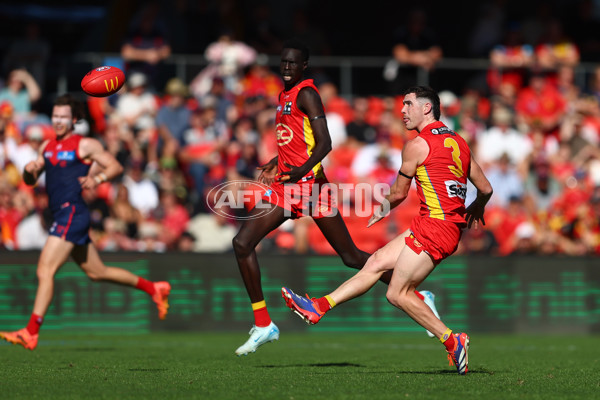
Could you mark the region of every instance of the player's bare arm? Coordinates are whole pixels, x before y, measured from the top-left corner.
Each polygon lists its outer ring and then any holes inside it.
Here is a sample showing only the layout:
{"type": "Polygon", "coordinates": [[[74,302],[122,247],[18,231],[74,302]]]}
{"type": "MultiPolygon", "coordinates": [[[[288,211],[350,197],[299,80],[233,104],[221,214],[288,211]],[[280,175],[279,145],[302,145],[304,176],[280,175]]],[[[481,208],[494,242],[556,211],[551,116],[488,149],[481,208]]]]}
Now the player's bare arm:
{"type": "Polygon", "coordinates": [[[94,162],[93,166],[90,170],[87,176],[79,178],[82,188],[89,189],[93,189],[103,182],[110,180],[122,173],[123,168],[119,162],[115,159],[113,155],[106,151],[102,145],[98,140],[90,138],[85,138],[80,141],[79,150],[80,156],[84,159],[88,159],[94,162]]]}
{"type": "Polygon", "coordinates": [[[45,164],[43,156],[43,152],[48,142],[49,141],[45,141],[40,147],[37,158],[30,162],[25,165],[23,173],[23,179],[25,183],[30,186],[35,185],[39,177],[44,170],[45,164]]]}
{"type": "Polygon", "coordinates": [[[429,151],[429,147],[426,141],[419,137],[407,142],[402,151],[402,164],[396,179],[391,188],[389,193],[386,197],[386,201],[375,209],[373,214],[368,223],[367,227],[371,226],[388,215],[392,209],[396,207],[404,201],[408,195],[413,177],[415,176],[417,168],[426,158],[429,151]]]}
{"type": "Polygon", "coordinates": [[[308,116],[315,139],[315,146],[312,154],[304,164],[300,166],[293,166],[286,164],[290,171],[280,173],[281,177],[281,181],[295,183],[303,177],[331,151],[332,147],[331,138],[328,129],[324,111],[320,96],[313,88],[303,88],[299,93],[297,99],[297,106],[308,116]]]}
{"type": "Polygon", "coordinates": [[[484,226],[485,225],[484,214],[484,210],[487,203],[491,197],[493,192],[493,188],[480,167],[473,157],[471,157],[470,168],[468,177],[471,182],[477,189],[477,194],[476,198],[466,209],[465,217],[469,228],[474,224],[477,226],[480,220],[484,226]]]}

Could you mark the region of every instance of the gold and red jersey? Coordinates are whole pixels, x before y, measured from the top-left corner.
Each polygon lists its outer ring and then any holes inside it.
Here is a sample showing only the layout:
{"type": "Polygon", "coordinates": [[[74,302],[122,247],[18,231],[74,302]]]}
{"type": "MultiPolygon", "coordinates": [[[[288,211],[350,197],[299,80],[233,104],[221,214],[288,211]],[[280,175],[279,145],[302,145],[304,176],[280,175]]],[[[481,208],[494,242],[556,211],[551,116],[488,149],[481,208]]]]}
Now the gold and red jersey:
{"type": "MultiPolygon", "coordinates": [[[[297,97],[301,89],[309,87],[318,92],[318,90],[314,84],[312,79],[302,81],[288,91],[282,91],[279,97],[279,103],[276,113],[276,129],[278,149],[278,172],[290,171],[285,165],[285,163],[294,166],[301,166],[308,160],[311,155],[316,144],[314,133],[307,115],[298,108],[297,103],[297,97]]],[[[319,161],[305,177],[316,178],[324,177],[322,166],[319,161]]]]}
{"type": "Polygon", "coordinates": [[[465,201],[467,190],[467,181],[469,173],[471,156],[469,147],[463,138],[440,122],[437,121],[426,126],[418,135],[429,144],[429,154],[422,164],[418,166],[416,173],[417,192],[420,200],[420,215],[427,217],[458,223],[465,223],[465,201]]]}

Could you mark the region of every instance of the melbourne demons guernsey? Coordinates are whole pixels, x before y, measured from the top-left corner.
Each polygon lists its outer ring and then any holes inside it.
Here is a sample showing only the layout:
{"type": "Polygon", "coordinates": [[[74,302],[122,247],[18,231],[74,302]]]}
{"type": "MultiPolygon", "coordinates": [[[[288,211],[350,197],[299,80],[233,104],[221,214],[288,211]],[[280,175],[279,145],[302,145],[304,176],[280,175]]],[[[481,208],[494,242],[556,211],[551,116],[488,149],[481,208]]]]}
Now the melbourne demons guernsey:
{"type": "Polygon", "coordinates": [[[82,190],[78,178],[87,175],[92,162],[84,160],[79,158],[78,150],[80,141],[82,136],[73,134],[62,140],[53,139],[49,141],[43,151],[43,155],[45,163],[46,183],[46,189],[49,200],[49,208],[53,213],[69,205],[85,205],[81,195],[82,190]]]}
{"type": "MultiPolygon", "coordinates": [[[[316,143],[314,134],[308,116],[297,107],[297,97],[300,90],[306,87],[312,88],[319,93],[311,78],[299,83],[288,91],[282,91],[279,97],[279,103],[276,114],[276,129],[278,149],[278,169],[281,173],[290,170],[284,163],[294,166],[300,166],[304,164],[311,155],[316,143]]],[[[324,176],[321,164],[319,161],[306,176],[307,178],[312,177],[319,178],[324,176]]]]}
{"type": "Polygon", "coordinates": [[[470,150],[464,139],[440,122],[437,121],[428,125],[418,135],[429,144],[429,154],[422,164],[418,166],[416,173],[417,192],[420,200],[420,215],[457,223],[465,223],[465,201],[467,189],[467,181],[471,159],[470,150]]]}

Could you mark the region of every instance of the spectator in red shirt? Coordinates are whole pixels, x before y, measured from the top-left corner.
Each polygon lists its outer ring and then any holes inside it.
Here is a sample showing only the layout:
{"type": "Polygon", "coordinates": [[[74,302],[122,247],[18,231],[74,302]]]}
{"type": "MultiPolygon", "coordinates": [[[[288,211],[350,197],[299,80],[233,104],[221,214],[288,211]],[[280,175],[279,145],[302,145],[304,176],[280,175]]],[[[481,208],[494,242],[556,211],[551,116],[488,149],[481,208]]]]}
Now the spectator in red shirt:
{"type": "Polygon", "coordinates": [[[567,105],[564,98],[555,86],[548,83],[544,72],[538,69],[530,76],[529,85],[520,91],[517,97],[516,110],[520,125],[524,124],[528,129],[534,125],[539,124],[545,134],[557,134],[559,125],[567,109],[567,105]]]}

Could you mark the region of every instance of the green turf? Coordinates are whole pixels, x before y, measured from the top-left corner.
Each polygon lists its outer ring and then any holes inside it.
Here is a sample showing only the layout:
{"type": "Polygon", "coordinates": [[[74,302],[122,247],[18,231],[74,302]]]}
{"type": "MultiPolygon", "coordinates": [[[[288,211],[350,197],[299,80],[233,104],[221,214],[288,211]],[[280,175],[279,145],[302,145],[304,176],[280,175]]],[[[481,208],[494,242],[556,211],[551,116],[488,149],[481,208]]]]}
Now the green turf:
{"type": "Polygon", "coordinates": [[[600,354],[598,337],[540,337],[472,335],[469,375],[459,377],[453,367],[449,367],[441,344],[425,335],[387,334],[325,334],[321,333],[283,334],[278,342],[265,345],[254,354],[239,358],[234,355],[234,349],[247,338],[246,332],[234,333],[168,333],[137,335],[69,336],[50,333],[43,334],[37,349],[32,352],[4,343],[0,344],[0,399],[9,399],[259,399],[313,400],[318,399],[551,399],[591,399],[600,397],[600,354]]]}

